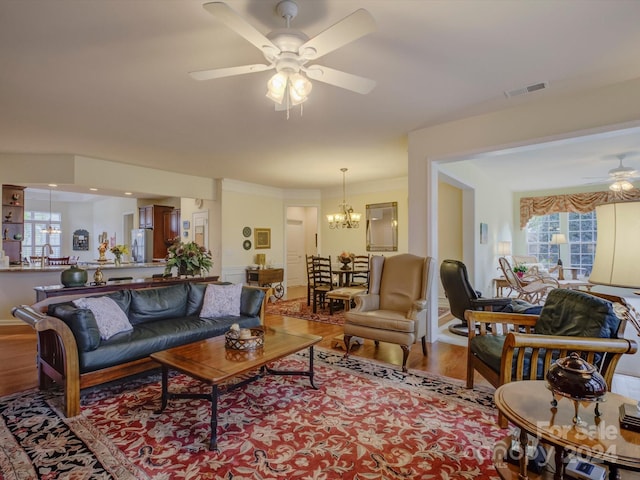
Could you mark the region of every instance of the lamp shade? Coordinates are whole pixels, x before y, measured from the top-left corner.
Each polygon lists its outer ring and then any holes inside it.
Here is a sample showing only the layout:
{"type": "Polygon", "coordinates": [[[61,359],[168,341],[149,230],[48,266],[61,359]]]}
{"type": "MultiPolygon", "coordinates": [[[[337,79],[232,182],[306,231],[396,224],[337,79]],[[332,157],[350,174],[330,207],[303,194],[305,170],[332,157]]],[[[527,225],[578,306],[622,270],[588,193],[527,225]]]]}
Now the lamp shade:
{"type": "Polygon", "coordinates": [[[498,255],[502,256],[506,256],[511,255],[511,242],[509,241],[500,241],[502,242],[498,242],[497,251],[498,255]]]}
{"type": "Polygon", "coordinates": [[[597,233],[596,252],[592,271],[589,280],[593,283],[620,287],[635,288],[640,287],[640,249],[637,244],[640,237],[640,202],[627,202],[623,203],[612,203],[596,207],[597,225],[597,233]]]}
{"type": "Polygon", "coordinates": [[[553,244],[558,245],[563,244],[567,244],[566,234],[552,234],[552,237],[550,243],[553,244]]]}

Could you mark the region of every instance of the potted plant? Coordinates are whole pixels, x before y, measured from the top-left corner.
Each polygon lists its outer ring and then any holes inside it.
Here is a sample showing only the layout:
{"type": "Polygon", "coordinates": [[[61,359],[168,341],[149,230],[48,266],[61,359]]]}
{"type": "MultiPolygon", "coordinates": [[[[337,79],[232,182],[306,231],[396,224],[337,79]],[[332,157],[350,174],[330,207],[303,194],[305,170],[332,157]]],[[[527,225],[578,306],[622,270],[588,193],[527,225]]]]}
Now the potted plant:
{"type": "Polygon", "coordinates": [[[517,264],[513,267],[513,271],[517,274],[516,275],[521,278],[526,273],[528,269],[527,266],[521,264],[517,264]]]}
{"type": "Polygon", "coordinates": [[[166,257],[165,275],[170,274],[173,267],[176,267],[178,276],[187,275],[192,276],[205,274],[213,265],[211,253],[208,249],[193,242],[184,243],[176,240],[168,249],[168,253],[166,257]]]}

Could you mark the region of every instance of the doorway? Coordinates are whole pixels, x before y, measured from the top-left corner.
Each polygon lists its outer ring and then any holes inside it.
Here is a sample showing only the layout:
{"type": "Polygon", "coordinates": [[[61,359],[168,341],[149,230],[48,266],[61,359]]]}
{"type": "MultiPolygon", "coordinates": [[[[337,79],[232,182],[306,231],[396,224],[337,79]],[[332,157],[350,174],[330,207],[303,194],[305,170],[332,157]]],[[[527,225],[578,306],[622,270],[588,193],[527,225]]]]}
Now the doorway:
{"type": "Polygon", "coordinates": [[[311,207],[287,207],[286,236],[286,242],[287,248],[286,252],[287,282],[287,287],[306,286],[307,282],[306,261],[306,255],[315,255],[317,252],[317,232],[318,226],[317,217],[318,211],[317,207],[311,207]]]}

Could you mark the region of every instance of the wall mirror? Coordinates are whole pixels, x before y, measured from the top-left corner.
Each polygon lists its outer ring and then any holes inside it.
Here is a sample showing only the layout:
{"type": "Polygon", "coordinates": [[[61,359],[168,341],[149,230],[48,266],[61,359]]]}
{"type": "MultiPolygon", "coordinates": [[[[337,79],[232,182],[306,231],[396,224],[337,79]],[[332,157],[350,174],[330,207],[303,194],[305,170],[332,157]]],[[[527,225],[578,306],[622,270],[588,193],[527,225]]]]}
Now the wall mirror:
{"type": "Polygon", "coordinates": [[[397,251],[398,247],[397,234],[398,229],[397,220],[397,202],[388,202],[386,203],[370,204],[366,205],[366,233],[367,251],[379,252],[382,251],[397,251]]]}

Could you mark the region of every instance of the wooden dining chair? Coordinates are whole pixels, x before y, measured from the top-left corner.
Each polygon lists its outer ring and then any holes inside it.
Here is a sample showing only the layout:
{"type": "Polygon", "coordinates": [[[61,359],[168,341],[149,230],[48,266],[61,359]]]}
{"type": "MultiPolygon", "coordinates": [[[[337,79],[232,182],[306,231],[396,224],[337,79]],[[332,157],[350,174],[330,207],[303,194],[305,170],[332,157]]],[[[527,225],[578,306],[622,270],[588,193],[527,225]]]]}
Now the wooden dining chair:
{"type": "Polygon", "coordinates": [[[331,257],[314,256],[312,262],[312,285],[313,313],[316,313],[318,305],[324,308],[326,301],[326,295],[334,288],[333,277],[333,273],[331,261],[331,257]]]}
{"type": "Polygon", "coordinates": [[[370,255],[357,255],[353,258],[352,267],[353,265],[353,270],[349,284],[350,287],[361,287],[366,289],[368,287],[369,279],[369,269],[370,255]]]}

